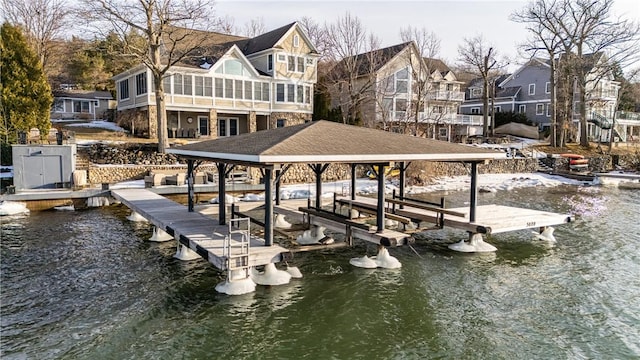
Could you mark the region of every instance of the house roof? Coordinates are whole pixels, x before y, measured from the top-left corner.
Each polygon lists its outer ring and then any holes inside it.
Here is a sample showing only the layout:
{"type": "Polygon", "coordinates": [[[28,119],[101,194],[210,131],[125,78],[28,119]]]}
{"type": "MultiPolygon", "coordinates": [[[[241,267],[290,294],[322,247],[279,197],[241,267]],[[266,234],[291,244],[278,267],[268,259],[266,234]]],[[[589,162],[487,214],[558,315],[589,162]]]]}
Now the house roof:
{"type": "Polygon", "coordinates": [[[516,96],[521,89],[521,87],[519,86],[513,86],[515,87],[498,88],[496,94],[496,98],[512,97],[516,96]]]}
{"type": "Polygon", "coordinates": [[[90,99],[103,99],[112,100],[113,98],[112,94],[108,91],[102,91],[80,90],[55,90],[52,95],[56,98],[67,98],[90,99]]]}
{"type": "Polygon", "coordinates": [[[294,22],[252,38],[248,38],[234,42],[246,56],[247,55],[273,48],[279,41],[297,22],[294,22]]]}
{"type": "Polygon", "coordinates": [[[447,73],[451,71],[450,69],[442,60],[434,58],[426,58],[426,57],[422,59],[424,60],[427,67],[430,71],[434,71],[436,70],[443,74],[443,76],[447,73]]]}
{"type": "Polygon", "coordinates": [[[505,157],[503,153],[464,145],[411,136],[321,120],[292,126],[203,141],[168,149],[168,153],[202,159],[242,162],[257,164],[313,163],[367,163],[421,160],[444,161],[480,161],[505,157]]]}
{"type": "Polygon", "coordinates": [[[406,43],[399,44],[384,48],[370,51],[345,58],[339,61],[331,71],[341,71],[345,68],[347,63],[354,60],[356,62],[355,67],[357,70],[357,76],[361,76],[374,73],[379,70],[398,54],[411,45],[411,42],[404,42],[406,43]]]}

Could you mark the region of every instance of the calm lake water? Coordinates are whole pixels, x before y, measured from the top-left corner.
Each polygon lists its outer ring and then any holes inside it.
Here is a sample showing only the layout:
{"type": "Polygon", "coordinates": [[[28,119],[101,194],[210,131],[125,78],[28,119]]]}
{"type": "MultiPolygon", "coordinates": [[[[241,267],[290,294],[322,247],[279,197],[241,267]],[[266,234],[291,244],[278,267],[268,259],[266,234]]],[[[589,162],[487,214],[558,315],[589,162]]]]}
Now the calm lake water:
{"type": "MultiPolygon", "coordinates": [[[[213,289],[224,277],[205,261],[185,263],[173,259],[174,245],[145,242],[151,233],[149,225],[127,222],[128,209],[118,206],[74,212],[34,212],[23,218],[1,218],[1,358],[6,359],[445,359],[625,359],[640,358],[640,192],[596,187],[563,186],[554,188],[530,188],[480,195],[480,204],[495,203],[575,213],[577,222],[556,228],[556,246],[533,240],[530,231],[501,234],[487,240],[500,250],[491,254],[461,254],[448,251],[446,245],[466,237],[466,233],[444,230],[426,233],[414,246],[419,256],[407,247],[389,250],[404,264],[401,270],[368,270],[351,267],[348,259],[376,252],[373,245],[359,244],[355,248],[297,254],[293,262],[305,276],[279,288],[258,286],[256,293],[233,297],[219,294],[213,289]]],[[[450,194],[451,206],[462,205],[469,194],[462,192],[450,194]]]]}

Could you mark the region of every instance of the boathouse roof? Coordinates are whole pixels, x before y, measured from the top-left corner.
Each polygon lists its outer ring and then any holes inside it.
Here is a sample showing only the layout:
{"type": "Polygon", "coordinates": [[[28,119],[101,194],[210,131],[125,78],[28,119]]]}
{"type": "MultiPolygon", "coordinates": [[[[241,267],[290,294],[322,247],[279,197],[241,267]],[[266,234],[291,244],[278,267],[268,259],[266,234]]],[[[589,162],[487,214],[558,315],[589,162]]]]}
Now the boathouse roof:
{"type": "Polygon", "coordinates": [[[203,141],[169,149],[166,152],[191,158],[249,163],[255,164],[312,163],[378,163],[396,161],[428,160],[433,161],[481,161],[506,157],[503,152],[429,139],[321,120],[292,126],[203,141]]]}

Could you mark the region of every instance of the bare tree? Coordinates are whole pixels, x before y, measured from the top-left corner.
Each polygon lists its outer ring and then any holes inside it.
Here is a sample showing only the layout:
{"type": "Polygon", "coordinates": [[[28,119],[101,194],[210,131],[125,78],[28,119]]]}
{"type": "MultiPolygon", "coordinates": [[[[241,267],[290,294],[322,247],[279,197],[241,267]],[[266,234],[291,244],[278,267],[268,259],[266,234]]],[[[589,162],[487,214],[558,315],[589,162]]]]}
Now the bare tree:
{"type": "Polygon", "coordinates": [[[329,33],[327,53],[330,60],[336,64],[329,72],[326,77],[334,102],[337,102],[342,112],[343,122],[356,123],[360,117],[361,109],[365,102],[372,99],[371,94],[376,82],[375,77],[375,71],[380,63],[378,53],[371,50],[379,47],[379,40],[373,35],[368,33],[358,18],[347,13],[332,24],[325,25],[325,31],[329,33]]]}
{"type": "Polygon", "coordinates": [[[70,20],[71,8],[67,1],[59,0],[2,0],[4,15],[7,21],[23,28],[29,43],[34,49],[42,64],[45,73],[50,74],[50,63],[52,51],[55,45],[54,40],[62,38],[70,25],[69,18],[70,20]]]}
{"type": "Polygon", "coordinates": [[[227,15],[220,18],[215,22],[213,30],[219,32],[223,34],[232,35],[238,33],[238,31],[235,25],[235,19],[227,15]]]}
{"type": "Polygon", "coordinates": [[[550,145],[554,147],[558,146],[562,147],[564,139],[564,125],[565,119],[558,119],[557,108],[557,79],[558,57],[561,53],[568,45],[560,30],[560,25],[559,20],[566,16],[567,9],[562,6],[562,1],[552,0],[553,1],[539,0],[534,0],[528,4],[525,8],[512,14],[511,19],[516,22],[524,24],[530,34],[530,38],[522,47],[534,58],[540,51],[545,52],[549,59],[550,75],[550,88],[551,126],[550,145]]]}
{"type": "Polygon", "coordinates": [[[488,102],[489,98],[489,85],[492,71],[497,69],[502,66],[497,59],[497,51],[491,46],[486,43],[481,34],[472,38],[464,38],[463,43],[458,49],[459,60],[470,67],[476,74],[482,78],[483,82],[483,91],[482,95],[483,105],[483,138],[486,140],[489,122],[488,121],[489,106],[488,102]]]}
{"type": "Polygon", "coordinates": [[[157,126],[158,151],[163,153],[168,146],[167,121],[163,78],[169,69],[202,47],[207,37],[194,28],[206,29],[211,24],[213,0],[141,0],[134,2],[123,0],[82,0],[82,14],[100,31],[114,31],[125,44],[125,48],[128,54],[134,57],[148,68],[152,75],[154,84],[157,126]],[[129,42],[131,30],[137,31],[141,36],[137,42],[129,42]]]}
{"type": "Polygon", "coordinates": [[[259,17],[252,19],[244,24],[244,35],[251,38],[255,37],[262,34],[266,32],[266,27],[264,23],[264,17],[259,17]]]}
{"type": "MultiPolygon", "coordinates": [[[[424,61],[427,59],[435,59],[440,51],[441,41],[435,33],[423,28],[409,26],[400,30],[400,35],[403,42],[413,42],[417,50],[417,57],[411,56],[407,56],[407,61],[412,73],[412,78],[413,82],[412,91],[415,98],[411,105],[414,129],[414,135],[419,136],[420,122],[421,122],[420,115],[424,109],[430,109],[429,99],[433,89],[431,75],[435,69],[431,66],[433,61],[424,61]]],[[[436,115],[440,117],[443,115],[436,115]]]]}
{"type": "Polygon", "coordinates": [[[314,45],[320,56],[319,61],[326,61],[328,56],[327,52],[328,46],[328,36],[327,29],[320,24],[316,22],[311,18],[306,16],[301,18],[298,22],[308,36],[310,41],[314,45]]]}

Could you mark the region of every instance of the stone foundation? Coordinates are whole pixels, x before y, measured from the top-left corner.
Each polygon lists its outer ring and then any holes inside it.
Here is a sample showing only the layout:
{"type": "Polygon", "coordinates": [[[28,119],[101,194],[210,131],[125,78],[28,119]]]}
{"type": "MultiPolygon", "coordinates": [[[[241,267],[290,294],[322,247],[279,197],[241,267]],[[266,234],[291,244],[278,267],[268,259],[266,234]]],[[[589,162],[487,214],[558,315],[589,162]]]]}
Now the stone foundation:
{"type": "MultiPolygon", "coordinates": [[[[88,173],[88,181],[90,184],[115,183],[126,181],[139,180],[143,179],[152,170],[183,170],[186,174],[187,170],[187,165],[159,165],[155,166],[143,165],[118,165],[114,166],[108,165],[103,166],[90,166],[88,173]]],[[[217,169],[215,165],[202,165],[197,167],[196,172],[208,171],[217,172],[217,169]]]]}

